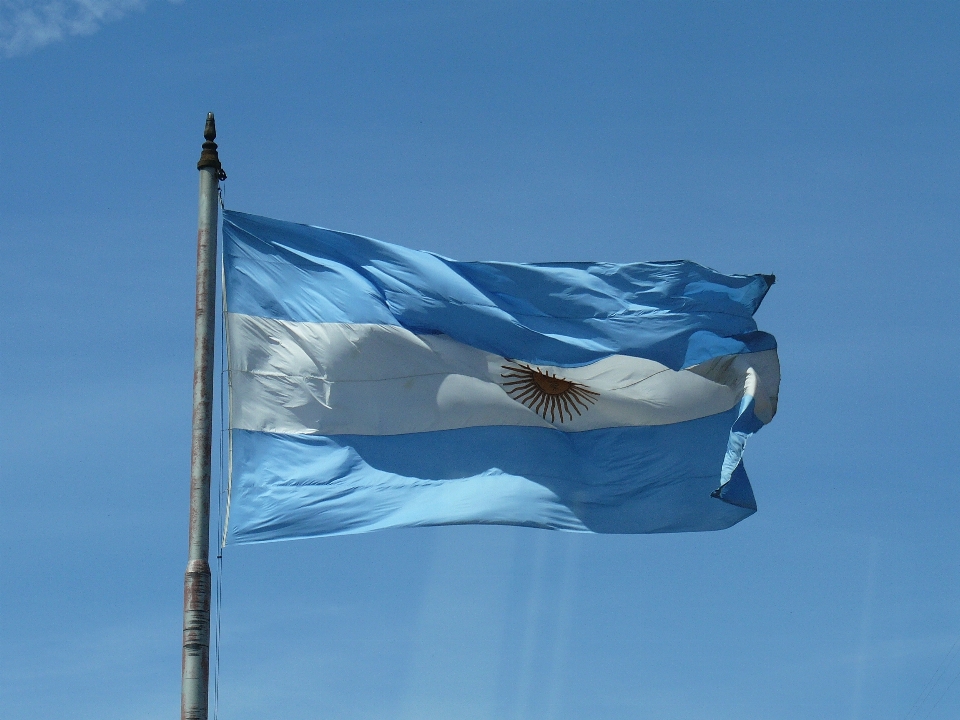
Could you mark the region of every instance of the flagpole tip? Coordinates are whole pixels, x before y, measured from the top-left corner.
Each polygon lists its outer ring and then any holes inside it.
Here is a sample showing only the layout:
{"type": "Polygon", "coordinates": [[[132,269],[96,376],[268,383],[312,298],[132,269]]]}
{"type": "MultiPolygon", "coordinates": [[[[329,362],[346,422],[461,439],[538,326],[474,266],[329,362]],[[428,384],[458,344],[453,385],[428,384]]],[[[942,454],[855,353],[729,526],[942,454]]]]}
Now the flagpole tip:
{"type": "Polygon", "coordinates": [[[204,132],[204,137],[206,141],[211,142],[216,139],[216,130],[214,114],[213,112],[208,112],[207,114],[204,132]]]}
{"type": "Polygon", "coordinates": [[[208,111],[205,124],[204,133],[205,141],[202,146],[202,150],[200,159],[197,165],[198,171],[208,167],[213,168],[216,173],[218,180],[226,180],[226,174],[223,170],[219,159],[217,150],[218,146],[214,141],[216,137],[216,130],[214,113],[208,111]]]}

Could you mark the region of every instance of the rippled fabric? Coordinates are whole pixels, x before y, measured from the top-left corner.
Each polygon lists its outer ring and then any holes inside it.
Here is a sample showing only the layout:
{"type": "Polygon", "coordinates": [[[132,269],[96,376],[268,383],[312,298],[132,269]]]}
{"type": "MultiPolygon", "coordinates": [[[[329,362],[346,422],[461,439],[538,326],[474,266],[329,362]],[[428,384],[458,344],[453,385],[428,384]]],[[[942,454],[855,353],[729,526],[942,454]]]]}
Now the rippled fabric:
{"type": "Polygon", "coordinates": [[[773,336],[758,331],[753,316],[773,281],[770,275],[724,275],[689,261],[621,264],[605,263],[565,263],[527,264],[457,261],[350,234],[228,211],[223,220],[228,306],[230,312],[292,321],[395,324],[419,334],[443,333],[460,342],[502,356],[545,365],[570,367],[590,363],[615,353],[654,360],[676,370],[720,356],[776,348],[773,336]]]}
{"type": "Polygon", "coordinates": [[[746,439],[774,417],[780,381],[774,338],[758,330],[752,316],[773,281],[768,275],[727,276],[687,261],[627,264],[583,263],[519,264],[457,261],[353,235],[227,211],[224,215],[224,255],[231,417],[230,480],[227,541],[245,543],[441,524],[507,524],[583,532],[638,533],[714,530],[728,527],[757,510],[742,459],[746,439]]]}

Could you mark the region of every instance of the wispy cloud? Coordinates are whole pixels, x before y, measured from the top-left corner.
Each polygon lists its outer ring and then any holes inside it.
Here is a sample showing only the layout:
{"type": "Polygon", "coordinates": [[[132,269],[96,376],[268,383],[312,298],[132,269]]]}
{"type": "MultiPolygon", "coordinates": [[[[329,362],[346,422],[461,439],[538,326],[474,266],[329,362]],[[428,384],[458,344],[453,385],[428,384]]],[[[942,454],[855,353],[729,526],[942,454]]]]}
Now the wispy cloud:
{"type": "Polygon", "coordinates": [[[8,57],[25,54],[44,46],[64,39],[73,35],[88,35],[94,33],[105,23],[119,19],[132,11],[142,9],[148,0],[0,0],[0,52],[8,57]]]}

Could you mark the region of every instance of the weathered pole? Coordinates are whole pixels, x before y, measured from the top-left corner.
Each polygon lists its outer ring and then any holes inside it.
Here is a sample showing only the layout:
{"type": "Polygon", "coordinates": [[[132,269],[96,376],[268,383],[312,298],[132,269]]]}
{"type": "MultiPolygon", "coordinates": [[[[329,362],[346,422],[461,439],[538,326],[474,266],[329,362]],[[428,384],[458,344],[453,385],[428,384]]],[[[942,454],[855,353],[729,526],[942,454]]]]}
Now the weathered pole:
{"type": "Polygon", "coordinates": [[[209,536],[215,316],[216,259],[219,181],[225,178],[218,156],[214,115],[208,112],[201,155],[197,166],[200,171],[195,330],[189,533],[189,552],[184,585],[181,720],[208,720],[208,705],[211,587],[211,573],[209,563],[209,536]]]}

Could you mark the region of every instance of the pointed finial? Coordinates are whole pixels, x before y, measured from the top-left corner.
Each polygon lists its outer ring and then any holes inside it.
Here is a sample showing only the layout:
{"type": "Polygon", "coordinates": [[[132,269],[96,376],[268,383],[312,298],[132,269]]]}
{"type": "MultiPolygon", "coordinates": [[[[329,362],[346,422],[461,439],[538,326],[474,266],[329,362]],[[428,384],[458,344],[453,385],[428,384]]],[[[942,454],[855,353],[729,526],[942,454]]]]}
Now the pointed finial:
{"type": "Polygon", "coordinates": [[[207,115],[204,131],[204,135],[205,141],[202,146],[201,156],[197,166],[199,170],[208,167],[216,169],[218,179],[222,181],[226,179],[226,174],[223,170],[218,156],[217,145],[214,141],[216,137],[216,131],[214,114],[210,111],[207,115]]]}
{"type": "Polygon", "coordinates": [[[216,139],[216,131],[214,113],[210,111],[207,115],[204,132],[204,139],[211,142],[216,139]]]}

